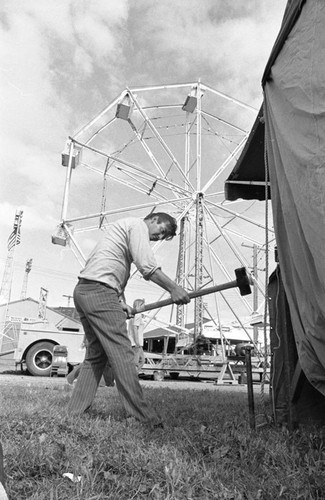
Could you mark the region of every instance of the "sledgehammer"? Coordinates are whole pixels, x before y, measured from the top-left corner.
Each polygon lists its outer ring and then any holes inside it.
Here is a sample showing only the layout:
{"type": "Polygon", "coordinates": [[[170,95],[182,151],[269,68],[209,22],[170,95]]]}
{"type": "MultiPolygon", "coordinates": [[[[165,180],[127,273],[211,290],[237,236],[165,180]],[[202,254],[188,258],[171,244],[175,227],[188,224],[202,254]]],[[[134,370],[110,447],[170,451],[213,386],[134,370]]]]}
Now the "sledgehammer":
{"type": "MultiPolygon", "coordinates": [[[[188,294],[191,299],[205,295],[221,291],[232,288],[238,287],[241,295],[247,295],[251,293],[251,286],[253,283],[252,278],[247,272],[245,267],[241,268],[235,269],[236,280],[206,288],[191,292],[188,294]]],[[[132,314],[136,314],[155,309],[167,306],[173,304],[172,299],[164,299],[166,300],[158,301],[153,303],[145,304],[137,308],[132,308],[132,314]]]]}

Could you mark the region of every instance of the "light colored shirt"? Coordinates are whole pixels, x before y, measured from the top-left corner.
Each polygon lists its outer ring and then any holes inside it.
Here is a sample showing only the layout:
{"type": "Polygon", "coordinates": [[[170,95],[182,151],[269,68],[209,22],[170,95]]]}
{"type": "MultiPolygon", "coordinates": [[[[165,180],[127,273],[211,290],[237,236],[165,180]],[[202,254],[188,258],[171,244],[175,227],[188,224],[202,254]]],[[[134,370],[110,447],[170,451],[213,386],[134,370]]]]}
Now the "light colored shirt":
{"type": "Polygon", "coordinates": [[[159,268],[150,244],[148,226],[142,219],[130,217],[119,220],[106,226],[101,239],[89,256],[84,267],[78,277],[86,279],[102,282],[112,287],[121,295],[124,290],[130,275],[131,265],[133,262],[145,280],[149,280],[151,275],[159,268]]]}
{"type": "Polygon", "coordinates": [[[129,320],[128,325],[128,335],[130,339],[131,343],[132,346],[136,346],[143,347],[144,339],[143,337],[144,325],[143,319],[141,314],[137,314],[137,315],[129,320]]]}

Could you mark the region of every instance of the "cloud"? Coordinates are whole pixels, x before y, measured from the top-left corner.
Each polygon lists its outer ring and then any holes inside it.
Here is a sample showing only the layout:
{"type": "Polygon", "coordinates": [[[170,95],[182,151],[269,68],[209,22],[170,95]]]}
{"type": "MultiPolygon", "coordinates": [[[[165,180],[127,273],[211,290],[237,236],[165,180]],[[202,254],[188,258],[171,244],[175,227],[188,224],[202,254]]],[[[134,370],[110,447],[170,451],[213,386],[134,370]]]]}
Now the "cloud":
{"type": "MultiPolygon", "coordinates": [[[[174,81],[191,81],[201,77],[205,83],[210,84],[236,97],[251,98],[251,88],[255,87],[255,94],[261,94],[260,84],[261,76],[273,43],[280,26],[275,23],[274,17],[267,15],[267,2],[235,2],[231,1],[217,2],[210,0],[202,2],[191,0],[185,3],[181,0],[167,0],[163,2],[150,2],[146,0],[141,0],[132,5],[137,12],[136,18],[141,17],[143,21],[132,49],[136,54],[141,46],[139,54],[142,63],[152,67],[152,72],[159,72],[163,75],[174,75],[174,81]]],[[[136,24],[130,27],[135,34],[138,28],[136,24]]],[[[284,1],[278,0],[276,4],[283,5],[284,11],[284,1]]]]}
{"type": "Polygon", "coordinates": [[[16,133],[24,135],[23,126],[32,131],[31,120],[35,127],[46,116],[47,127],[42,123],[34,137],[46,134],[48,126],[53,128],[53,121],[58,125],[68,121],[71,110],[68,101],[69,96],[73,107],[76,103],[73,93],[79,93],[83,81],[99,67],[107,68],[107,58],[114,61],[123,55],[119,42],[119,30],[125,21],[127,14],[127,3],[122,1],[117,2],[100,0],[89,2],[48,0],[42,3],[35,0],[6,2],[6,22],[0,32],[1,54],[3,78],[1,86],[1,93],[6,114],[3,119],[8,128],[15,128],[16,133]],[[24,112],[24,124],[18,117],[24,112]]]}
{"type": "Polygon", "coordinates": [[[37,227],[46,227],[45,219],[58,217],[65,174],[60,164],[60,154],[69,133],[80,126],[88,104],[87,99],[82,99],[85,91],[92,95],[90,87],[83,89],[82,81],[92,75],[95,63],[105,66],[105,62],[100,59],[104,56],[111,56],[113,60],[119,55],[118,38],[113,32],[124,22],[127,15],[127,2],[100,0],[89,2],[48,0],[42,3],[36,0],[6,2],[0,33],[1,59],[1,74],[0,95],[3,142],[6,146],[2,154],[1,171],[4,178],[1,184],[1,198],[6,209],[1,218],[5,225],[8,212],[14,213],[17,205],[28,206],[37,227]],[[40,209],[43,215],[39,218],[40,209]]]}
{"type": "MultiPolygon", "coordinates": [[[[38,257],[40,265],[52,265],[59,260],[60,268],[71,267],[70,250],[52,246],[50,237],[60,219],[66,170],[61,165],[60,156],[67,138],[93,118],[127,86],[144,86],[152,84],[194,82],[201,77],[203,82],[256,107],[261,97],[260,78],[280,25],[279,21],[285,5],[284,0],[247,0],[236,1],[230,0],[161,0],[3,0],[0,9],[0,74],[1,137],[3,144],[1,161],[0,206],[0,228],[4,236],[2,240],[2,256],[6,257],[6,241],[12,226],[16,208],[24,210],[22,229],[23,239],[17,254],[38,257]]],[[[77,202],[79,209],[85,211],[84,200],[95,202],[94,190],[89,187],[93,178],[80,169],[74,173],[72,200],[77,202]]],[[[83,239],[82,245],[87,254],[95,241],[90,237],[83,239]]],[[[108,138],[104,148],[111,148],[114,139],[108,138]]],[[[62,293],[60,286],[52,286],[58,294],[62,293]]],[[[114,196],[119,197],[119,190],[114,188],[114,196]]]]}

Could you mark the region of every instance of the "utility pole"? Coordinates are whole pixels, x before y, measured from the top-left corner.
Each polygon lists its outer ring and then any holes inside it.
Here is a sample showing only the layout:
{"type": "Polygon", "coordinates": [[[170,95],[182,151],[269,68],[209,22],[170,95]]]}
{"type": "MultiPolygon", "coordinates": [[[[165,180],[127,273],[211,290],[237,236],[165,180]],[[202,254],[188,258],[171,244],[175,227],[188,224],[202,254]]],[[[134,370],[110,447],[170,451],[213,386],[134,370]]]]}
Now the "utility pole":
{"type": "Polygon", "coordinates": [[[32,267],[32,263],[33,259],[28,259],[26,262],[25,268],[25,272],[23,282],[21,293],[21,299],[26,299],[27,293],[28,276],[30,272],[32,267]]]}
{"type": "MultiPolygon", "coordinates": [[[[242,246],[245,247],[253,249],[253,262],[252,273],[255,279],[253,285],[253,310],[252,315],[257,314],[258,310],[258,285],[257,287],[258,271],[257,261],[258,253],[258,249],[260,250],[267,251],[263,248],[258,246],[257,244],[249,245],[242,243],[242,246]]],[[[258,327],[257,325],[253,325],[253,339],[255,344],[259,343],[258,342],[258,327]]]]}
{"type": "Polygon", "coordinates": [[[68,300],[67,308],[68,307],[70,306],[70,300],[74,297],[70,295],[62,295],[62,296],[67,298],[68,300]]]}

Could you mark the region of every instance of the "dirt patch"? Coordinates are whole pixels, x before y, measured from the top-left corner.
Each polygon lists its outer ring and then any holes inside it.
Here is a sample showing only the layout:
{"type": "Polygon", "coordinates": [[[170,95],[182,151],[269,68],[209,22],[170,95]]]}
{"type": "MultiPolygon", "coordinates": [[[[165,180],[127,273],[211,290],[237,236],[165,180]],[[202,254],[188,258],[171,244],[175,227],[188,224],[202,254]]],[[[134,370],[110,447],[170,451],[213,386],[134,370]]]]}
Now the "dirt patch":
{"type": "MultiPolygon", "coordinates": [[[[172,389],[205,390],[237,392],[247,392],[247,388],[246,385],[240,384],[231,384],[227,383],[223,384],[217,384],[213,381],[197,380],[188,380],[184,379],[175,381],[175,380],[166,379],[162,381],[157,381],[140,379],[140,386],[154,388],[164,388],[172,389]]],[[[59,387],[68,386],[65,377],[38,377],[20,373],[0,373],[0,385],[13,385],[31,387],[59,387]]],[[[254,392],[260,392],[260,384],[254,384],[254,392]]]]}
{"type": "Polygon", "coordinates": [[[18,373],[16,374],[0,373],[0,385],[16,385],[29,387],[36,386],[53,386],[64,385],[67,383],[64,377],[37,377],[18,373]]]}

